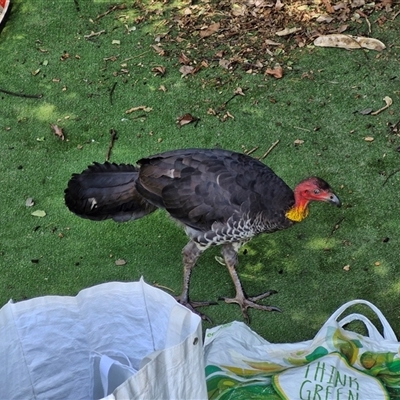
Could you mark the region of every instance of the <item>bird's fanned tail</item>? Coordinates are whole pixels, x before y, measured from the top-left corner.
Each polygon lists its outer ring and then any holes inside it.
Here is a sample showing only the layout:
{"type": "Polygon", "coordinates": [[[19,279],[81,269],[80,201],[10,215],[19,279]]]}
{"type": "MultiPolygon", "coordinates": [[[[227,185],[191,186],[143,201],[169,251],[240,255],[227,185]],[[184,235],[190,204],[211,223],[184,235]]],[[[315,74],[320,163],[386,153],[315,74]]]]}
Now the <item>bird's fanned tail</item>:
{"type": "Polygon", "coordinates": [[[127,164],[119,164],[105,162],[105,164],[95,163],[79,174],[74,174],[68,184],[65,194],[65,203],[69,209],[80,217],[95,220],[102,220],[111,218],[118,222],[122,222],[140,218],[154,211],[156,207],[149,203],[137,192],[135,184],[138,177],[138,170],[135,166],[127,164]]]}

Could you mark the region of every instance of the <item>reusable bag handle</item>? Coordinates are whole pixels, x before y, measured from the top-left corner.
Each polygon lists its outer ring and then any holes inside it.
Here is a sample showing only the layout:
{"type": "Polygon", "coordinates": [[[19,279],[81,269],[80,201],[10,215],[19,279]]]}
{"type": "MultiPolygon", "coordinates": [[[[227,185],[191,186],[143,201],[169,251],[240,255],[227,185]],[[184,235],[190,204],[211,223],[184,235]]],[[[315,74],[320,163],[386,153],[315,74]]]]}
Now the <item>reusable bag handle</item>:
{"type": "Polygon", "coordinates": [[[347,324],[353,321],[358,320],[363,322],[366,327],[368,331],[368,337],[377,342],[379,342],[385,339],[378,330],[372,322],[365,316],[361,314],[355,313],[354,313],[345,317],[339,321],[338,322],[339,326],[342,328],[347,324]]]}
{"type": "Polygon", "coordinates": [[[116,364],[119,364],[133,369],[132,363],[126,354],[121,351],[114,351],[114,356],[119,355],[123,357],[127,363],[125,364],[120,363],[119,361],[110,357],[105,354],[101,355],[99,368],[100,370],[101,381],[103,386],[104,396],[108,396],[108,385],[109,383],[108,378],[111,367],[116,364]]]}
{"type": "Polygon", "coordinates": [[[346,324],[354,320],[360,320],[365,323],[369,334],[371,338],[376,338],[379,340],[388,340],[394,342],[398,342],[396,335],[385,317],[379,309],[373,304],[366,300],[357,299],[348,302],[344,304],[335,311],[329,319],[330,320],[334,320],[342,327],[346,324]],[[383,338],[377,329],[369,319],[363,315],[359,314],[352,314],[343,318],[339,321],[338,319],[343,312],[347,309],[356,304],[362,304],[366,305],[373,310],[378,317],[382,325],[383,329],[383,338]]]}

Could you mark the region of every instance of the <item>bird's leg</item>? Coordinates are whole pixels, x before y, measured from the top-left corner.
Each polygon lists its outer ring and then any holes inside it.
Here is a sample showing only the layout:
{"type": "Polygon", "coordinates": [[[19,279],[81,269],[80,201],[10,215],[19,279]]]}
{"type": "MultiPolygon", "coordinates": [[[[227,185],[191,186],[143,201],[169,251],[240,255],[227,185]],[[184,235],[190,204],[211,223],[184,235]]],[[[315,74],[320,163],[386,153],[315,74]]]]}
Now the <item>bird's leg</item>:
{"type": "Polygon", "coordinates": [[[232,244],[225,244],[222,248],[222,254],[227,268],[234,283],[236,290],[236,296],[233,298],[221,298],[227,303],[237,303],[241,308],[244,317],[247,322],[249,322],[249,318],[247,308],[253,308],[266,311],[280,311],[280,309],[276,307],[257,304],[256,302],[260,300],[276,293],[277,291],[271,290],[254,297],[248,297],[243,288],[239,277],[236,270],[236,267],[238,263],[238,258],[237,251],[240,246],[232,244]]]}
{"type": "Polygon", "coordinates": [[[194,309],[203,306],[216,305],[216,302],[207,301],[201,302],[190,301],[189,294],[190,279],[192,271],[198,259],[204,250],[191,240],[184,248],[182,252],[183,256],[184,275],[183,276],[183,289],[181,295],[175,298],[177,301],[191,310],[201,316],[201,318],[210,322],[212,321],[205,315],[194,309]]]}

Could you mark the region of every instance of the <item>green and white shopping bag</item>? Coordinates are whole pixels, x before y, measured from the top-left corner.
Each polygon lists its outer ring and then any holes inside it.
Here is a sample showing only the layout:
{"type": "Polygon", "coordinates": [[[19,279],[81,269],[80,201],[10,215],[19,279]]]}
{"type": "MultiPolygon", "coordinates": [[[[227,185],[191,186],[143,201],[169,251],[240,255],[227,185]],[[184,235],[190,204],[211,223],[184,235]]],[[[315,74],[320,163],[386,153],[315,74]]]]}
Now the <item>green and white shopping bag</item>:
{"type": "Polygon", "coordinates": [[[207,330],[205,340],[205,352],[208,399],[219,400],[233,399],[238,400],[264,399],[271,400],[375,400],[400,399],[400,345],[393,330],[380,310],[368,301],[362,300],[354,300],[343,305],[326,321],[314,339],[298,343],[286,343],[276,344],[270,343],[255,333],[246,325],[240,322],[234,322],[207,330]],[[375,312],[384,328],[382,334],[364,314],[356,313],[341,317],[346,310],[356,304],[364,304],[375,312]],[[346,325],[355,320],[362,321],[369,333],[365,336],[343,328],[346,325]]]}

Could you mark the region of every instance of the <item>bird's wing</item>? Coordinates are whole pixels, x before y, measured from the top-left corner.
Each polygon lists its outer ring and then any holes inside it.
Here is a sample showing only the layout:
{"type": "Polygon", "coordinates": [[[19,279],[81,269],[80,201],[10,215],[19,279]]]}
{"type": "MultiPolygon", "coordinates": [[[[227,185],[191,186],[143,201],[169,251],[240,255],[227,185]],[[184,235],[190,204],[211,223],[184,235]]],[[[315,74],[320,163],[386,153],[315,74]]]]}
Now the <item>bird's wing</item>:
{"type": "Polygon", "coordinates": [[[284,215],[283,210],[289,209],[293,202],[293,192],[271,169],[257,160],[245,155],[224,150],[188,149],[162,153],[139,161],[140,169],[137,185],[138,192],[151,203],[168,211],[172,217],[195,229],[202,230],[208,230],[214,222],[224,223],[234,215],[251,218],[263,211],[267,220],[269,215],[273,218],[277,215],[284,215]]]}

